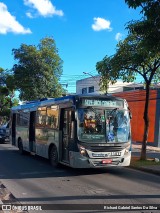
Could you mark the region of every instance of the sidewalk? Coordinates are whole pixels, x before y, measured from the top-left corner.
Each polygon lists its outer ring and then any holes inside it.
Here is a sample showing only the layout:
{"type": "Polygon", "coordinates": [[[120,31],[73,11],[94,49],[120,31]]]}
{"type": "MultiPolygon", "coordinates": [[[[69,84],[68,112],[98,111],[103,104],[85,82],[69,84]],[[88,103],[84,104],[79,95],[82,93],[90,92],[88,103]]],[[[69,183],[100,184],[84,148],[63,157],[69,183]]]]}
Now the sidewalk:
{"type": "MultiPolygon", "coordinates": [[[[130,168],[136,169],[147,172],[158,175],[160,175],[160,164],[156,165],[154,165],[140,166],[136,167],[138,166],[132,166],[131,164],[130,168]]],[[[158,159],[160,160],[160,148],[156,147],[148,146],[145,148],[149,151],[151,151],[159,153],[159,155],[158,159]]],[[[141,144],[137,144],[133,142],[132,145],[133,149],[140,149],[141,151],[141,144]]],[[[134,158],[133,155],[132,157],[134,158]]]]}
{"type": "MultiPolygon", "coordinates": [[[[147,146],[146,149],[152,151],[160,152],[160,148],[151,146],[147,146]]],[[[136,149],[141,149],[141,144],[137,144],[136,142],[132,142],[132,147],[136,149]]]]}
{"type": "Polygon", "coordinates": [[[21,204],[8,189],[3,185],[1,181],[0,182],[0,206],[2,209],[2,210],[0,209],[0,213],[27,213],[28,211],[12,210],[10,210],[11,206],[12,205],[16,205],[21,206],[21,204]]]}

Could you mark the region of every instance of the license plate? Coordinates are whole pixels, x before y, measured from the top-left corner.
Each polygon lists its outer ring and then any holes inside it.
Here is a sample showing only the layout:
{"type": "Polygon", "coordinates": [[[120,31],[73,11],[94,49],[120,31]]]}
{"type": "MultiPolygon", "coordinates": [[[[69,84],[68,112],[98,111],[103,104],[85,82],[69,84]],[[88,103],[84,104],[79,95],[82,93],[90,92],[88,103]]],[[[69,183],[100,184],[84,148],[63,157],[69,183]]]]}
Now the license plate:
{"type": "Polygon", "coordinates": [[[112,163],[112,159],[104,159],[106,160],[102,160],[102,164],[111,164],[112,163]]]}

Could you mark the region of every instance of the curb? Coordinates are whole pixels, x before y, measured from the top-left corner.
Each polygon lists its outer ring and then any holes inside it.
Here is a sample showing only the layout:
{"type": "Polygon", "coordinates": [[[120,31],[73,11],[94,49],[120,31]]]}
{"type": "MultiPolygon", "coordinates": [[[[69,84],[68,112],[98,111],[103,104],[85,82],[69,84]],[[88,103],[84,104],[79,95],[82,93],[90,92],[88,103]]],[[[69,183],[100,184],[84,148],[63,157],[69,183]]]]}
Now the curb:
{"type": "Polygon", "coordinates": [[[129,168],[136,170],[137,170],[149,173],[160,176],[160,170],[156,170],[149,168],[143,167],[139,167],[129,166],[129,168]]]}
{"type": "Polygon", "coordinates": [[[20,205],[21,207],[21,204],[14,196],[1,182],[0,180],[0,205],[2,206],[2,210],[0,210],[0,212],[7,213],[27,213],[27,211],[23,211],[11,210],[8,209],[7,206],[14,205],[20,205]],[[6,206],[6,210],[5,208],[6,206]]]}

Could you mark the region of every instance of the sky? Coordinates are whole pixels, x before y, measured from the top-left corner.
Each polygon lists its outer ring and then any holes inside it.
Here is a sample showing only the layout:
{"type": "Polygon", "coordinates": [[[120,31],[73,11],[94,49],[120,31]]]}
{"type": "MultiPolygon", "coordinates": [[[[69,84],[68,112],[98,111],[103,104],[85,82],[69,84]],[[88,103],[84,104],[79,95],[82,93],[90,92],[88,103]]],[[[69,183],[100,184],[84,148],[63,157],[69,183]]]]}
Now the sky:
{"type": "Polygon", "coordinates": [[[0,66],[4,69],[11,69],[15,63],[12,53],[12,49],[19,48],[21,44],[34,45],[38,45],[41,39],[48,37],[54,38],[60,57],[63,61],[63,72],[60,83],[65,87],[68,85],[67,90],[71,93],[76,91],[76,80],[77,80],[92,76],[97,75],[96,67],[96,63],[101,60],[107,55],[109,56],[114,54],[116,50],[116,44],[127,36],[127,30],[125,30],[126,23],[132,20],[136,20],[140,19],[140,10],[129,9],[124,0],[4,0],[0,1],[0,66]],[[83,74],[84,72],[88,74],[83,74]]]}

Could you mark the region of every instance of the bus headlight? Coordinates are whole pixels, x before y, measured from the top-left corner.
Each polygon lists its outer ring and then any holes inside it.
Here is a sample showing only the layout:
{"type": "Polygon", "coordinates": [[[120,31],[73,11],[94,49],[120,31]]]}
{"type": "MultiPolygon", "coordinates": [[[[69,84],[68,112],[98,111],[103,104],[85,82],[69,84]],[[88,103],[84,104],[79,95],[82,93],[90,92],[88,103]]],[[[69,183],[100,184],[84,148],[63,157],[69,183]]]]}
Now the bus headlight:
{"type": "Polygon", "coordinates": [[[123,154],[128,154],[131,150],[129,145],[128,147],[125,148],[125,153],[123,154]]]}
{"type": "Polygon", "coordinates": [[[80,145],[78,145],[79,151],[81,155],[87,157],[88,155],[86,150],[85,147],[84,147],[80,145]]]}
{"type": "Polygon", "coordinates": [[[128,154],[129,152],[129,150],[127,149],[125,149],[125,154],[128,154]]]}

